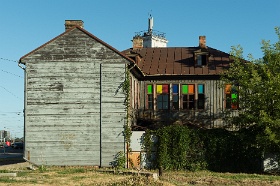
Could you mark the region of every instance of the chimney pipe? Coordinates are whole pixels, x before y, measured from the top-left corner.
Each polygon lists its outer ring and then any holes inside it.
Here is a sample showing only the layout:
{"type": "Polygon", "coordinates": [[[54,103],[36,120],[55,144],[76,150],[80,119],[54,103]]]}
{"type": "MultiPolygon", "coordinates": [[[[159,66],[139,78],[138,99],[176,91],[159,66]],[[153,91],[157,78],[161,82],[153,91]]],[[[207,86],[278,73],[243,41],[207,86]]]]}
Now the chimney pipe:
{"type": "Polygon", "coordinates": [[[143,47],[143,38],[140,36],[134,36],[132,41],[133,43],[133,50],[138,49],[144,48],[143,47]]]}
{"type": "Polygon", "coordinates": [[[66,32],[69,28],[70,29],[75,26],[78,26],[82,28],[84,27],[83,23],[85,23],[81,20],[65,20],[65,30],[66,32]]]}
{"type": "Polygon", "coordinates": [[[199,36],[199,47],[202,48],[207,48],[206,43],[206,36],[199,36]]]}

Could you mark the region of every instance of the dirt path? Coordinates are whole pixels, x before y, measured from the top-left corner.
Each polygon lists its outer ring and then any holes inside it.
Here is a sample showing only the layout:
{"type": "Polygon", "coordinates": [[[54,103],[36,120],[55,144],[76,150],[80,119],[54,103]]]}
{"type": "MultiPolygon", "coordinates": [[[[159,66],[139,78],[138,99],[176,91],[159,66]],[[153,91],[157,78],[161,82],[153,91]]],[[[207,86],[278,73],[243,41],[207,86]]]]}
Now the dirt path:
{"type": "Polygon", "coordinates": [[[24,169],[27,169],[27,167],[30,167],[30,163],[26,162],[23,162],[19,163],[14,163],[2,165],[0,165],[0,170],[17,170],[22,169],[20,170],[24,169]]]}

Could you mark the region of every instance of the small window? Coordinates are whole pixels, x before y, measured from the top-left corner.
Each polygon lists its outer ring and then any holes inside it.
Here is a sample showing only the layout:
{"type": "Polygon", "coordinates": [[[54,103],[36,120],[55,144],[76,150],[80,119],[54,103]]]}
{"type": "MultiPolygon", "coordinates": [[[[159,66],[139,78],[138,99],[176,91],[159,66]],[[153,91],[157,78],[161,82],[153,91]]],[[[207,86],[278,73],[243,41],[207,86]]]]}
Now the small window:
{"type": "Polygon", "coordinates": [[[160,110],[164,110],[169,109],[169,86],[168,84],[164,84],[162,85],[158,85],[156,86],[157,100],[156,99],[157,104],[155,105],[157,105],[157,109],[160,110]]]}
{"type": "Polygon", "coordinates": [[[147,105],[147,109],[153,109],[153,85],[149,84],[151,85],[147,85],[147,91],[146,89],[147,97],[147,103],[146,101],[147,105]]]}
{"type": "Polygon", "coordinates": [[[179,88],[178,84],[173,84],[172,87],[172,109],[175,110],[179,110],[179,90],[178,86],[179,88]]]}
{"type": "Polygon", "coordinates": [[[225,87],[225,95],[226,101],[225,99],[226,104],[226,108],[229,109],[238,109],[238,91],[236,86],[234,86],[227,84],[225,87]]]}
{"type": "Polygon", "coordinates": [[[197,106],[198,109],[204,109],[205,101],[204,86],[203,84],[198,84],[198,89],[197,87],[198,91],[198,95],[197,106]]]}
{"type": "Polygon", "coordinates": [[[194,84],[190,84],[186,85],[182,85],[182,107],[184,110],[188,110],[195,109],[195,88],[194,84]]]}
{"type": "Polygon", "coordinates": [[[197,66],[205,66],[207,63],[207,55],[197,55],[197,61],[196,62],[197,66]]]}

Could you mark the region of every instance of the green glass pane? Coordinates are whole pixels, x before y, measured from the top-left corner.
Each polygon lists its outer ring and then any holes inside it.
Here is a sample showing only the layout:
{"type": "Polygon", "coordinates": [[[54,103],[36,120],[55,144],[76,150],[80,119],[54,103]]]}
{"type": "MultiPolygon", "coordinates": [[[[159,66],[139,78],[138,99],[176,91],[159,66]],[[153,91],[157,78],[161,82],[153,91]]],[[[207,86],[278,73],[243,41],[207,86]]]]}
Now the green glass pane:
{"type": "Polygon", "coordinates": [[[231,94],[231,98],[233,99],[237,99],[237,94],[231,94]]]}
{"type": "Polygon", "coordinates": [[[182,85],[182,93],[184,94],[188,94],[188,85],[182,85]]]}
{"type": "Polygon", "coordinates": [[[152,94],[152,85],[148,85],[147,88],[147,92],[148,94],[152,94]]]}

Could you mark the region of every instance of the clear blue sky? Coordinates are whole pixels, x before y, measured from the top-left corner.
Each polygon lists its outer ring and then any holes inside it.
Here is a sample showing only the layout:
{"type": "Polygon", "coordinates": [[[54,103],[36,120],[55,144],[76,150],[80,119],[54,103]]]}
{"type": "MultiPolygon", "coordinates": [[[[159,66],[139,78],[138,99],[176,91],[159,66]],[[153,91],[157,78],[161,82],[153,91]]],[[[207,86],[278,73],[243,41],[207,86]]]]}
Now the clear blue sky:
{"type": "Polygon", "coordinates": [[[150,12],[154,19],[154,29],[165,33],[169,42],[168,46],[172,47],[179,46],[198,46],[198,35],[206,35],[207,39],[207,45],[213,48],[226,52],[230,52],[230,48],[239,44],[244,48],[245,57],[249,52],[256,58],[262,57],[262,53],[260,49],[262,39],[271,40],[271,42],[277,41],[277,37],[274,31],[275,26],[280,26],[280,0],[202,0],[198,1],[180,0],[143,0],[139,1],[129,0],[60,0],[56,1],[20,0],[11,0],[7,1],[1,1],[0,5],[1,9],[0,14],[1,21],[0,40],[0,130],[6,129],[11,131],[12,136],[23,137],[23,101],[24,87],[23,70],[18,67],[16,62],[19,58],[58,35],[64,32],[64,21],[70,19],[76,19],[83,20],[85,29],[120,51],[132,47],[131,39],[136,32],[146,30],[148,26],[148,16],[150,12]],[[4,60],[8,59],[13,61],[4,60]]]}

